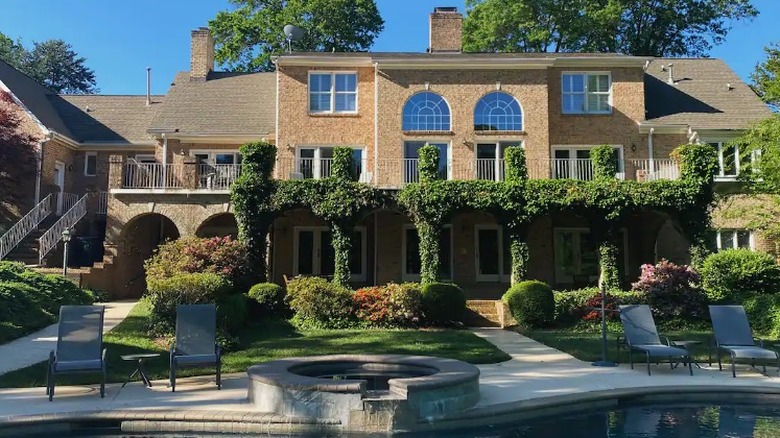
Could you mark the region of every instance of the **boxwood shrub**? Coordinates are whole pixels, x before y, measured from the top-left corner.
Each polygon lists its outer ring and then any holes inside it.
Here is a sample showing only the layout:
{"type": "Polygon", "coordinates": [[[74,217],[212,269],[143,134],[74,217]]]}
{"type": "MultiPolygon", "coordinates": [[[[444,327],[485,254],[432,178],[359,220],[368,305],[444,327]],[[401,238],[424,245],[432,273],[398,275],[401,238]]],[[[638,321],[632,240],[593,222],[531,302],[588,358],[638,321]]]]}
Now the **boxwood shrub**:
{"type": "Polygon", "coordinates": [[[746,249],[728,249],[709,255],[702,264],[701,269],[702,282],[705,290],[711,302],[737,302],[740,296],[747,296],[754,293],[761,294],[774,294],[780,292],[780,267],[771,255],[746,249]]]}
{"type": "Polygon", "coordinates": [[[305,277],[299,276],[287,281],[287,294],[286,299],[287,303],[294,314],[292,320],[295,325],[303,329],[339,329],[353,327],[357,323],[352,299],[353,291],[335,284],[321,277],[305,277]]]}
{"type": "Polygon", "coordinates": [[[251,287],[248,293],[250,301],[250,307],[253,314],[260,316],[265,316],[283,313],[285,309],[284,298],[285,300],[285,291],[283,287],[274,283],[258,283],[251,287]]]}
{"type": "Polygon", "coordinates": [[[422,286],[421,300],[424,317],[428,323],[435,325],[449,325],[461,321],[466,308],[466,300],[465,293],[457,285],[450,283],[429,283],[422,286]]]}
{"type": "Polygon", "coordinates": [[[530,327],[543,327],[551,325],[554,320],[555,312],[555,305],[553,291],[546,283],[534,280],[528,280],[519,283],[513,286],[503,295],[502,299],[508,306],[514,318],[521,326],[530,327]]]}

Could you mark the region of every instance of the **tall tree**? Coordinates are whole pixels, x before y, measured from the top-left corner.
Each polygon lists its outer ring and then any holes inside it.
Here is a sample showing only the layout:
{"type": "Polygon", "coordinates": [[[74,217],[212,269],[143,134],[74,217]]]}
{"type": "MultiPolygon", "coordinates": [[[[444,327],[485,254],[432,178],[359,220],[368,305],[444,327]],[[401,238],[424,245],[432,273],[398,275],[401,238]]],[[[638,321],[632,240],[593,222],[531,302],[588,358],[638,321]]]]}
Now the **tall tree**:
{"type": "Polygon", "coordinates": [[[780,109],[780,43],[774,43],[764,48],[766,55],[766,59],[757,65],[755,71],[751,74],[752,86],[759,96],[776,112],[780,109]]]}
{"type": "Polygon", "coordinates": [[[611,52],[648,56],[704,56],[714,46],[723,42],[734,21],[751,19],[759,13],[749,0],[466,0],[467,16],[464,22],[464,50],[480,52],[571,52],[578,51],[611,52]]]}
{"type": "Polygon", "coordinates": [[[215,19],[209,21],[209,26],[214,36],[217,47],[215,59],[233,71],[273,71],[272,56],[284,53],[287,49],[287,42],[282,30],[285,25],[292,24],[305,29],[305,36],[300,40],[292,43],[294,51],[326,51],[351,52],[368,50],[385,26],[374,0],[229,0],[237,9],[219,12],[215,19]]]}
{"type": "Polygon", "coordinates": [[[5,211],[9,206],[20,200],[23,193],[24,185],[29,184],[29,175],[35,175],[35,143],[33,138],[21,130],[21,122],[16,111],[18,107],[9,93],[0,90],[0,223],[12,218],[16,213],[5,211]],[[19,177],[23,175],[27,177],[19,177]]]}
{"type": "Polygon", "coordinates": [[[0,32],[0,59],[8,63],[57,93],[76,94],[97,93],[95,74],[93,70],[86,66],[86,58],[78,56],[71,45],[61,40],[53,39],[34,43],[32,50],[28,50],[19,41],[15,41],[0,32]]]}

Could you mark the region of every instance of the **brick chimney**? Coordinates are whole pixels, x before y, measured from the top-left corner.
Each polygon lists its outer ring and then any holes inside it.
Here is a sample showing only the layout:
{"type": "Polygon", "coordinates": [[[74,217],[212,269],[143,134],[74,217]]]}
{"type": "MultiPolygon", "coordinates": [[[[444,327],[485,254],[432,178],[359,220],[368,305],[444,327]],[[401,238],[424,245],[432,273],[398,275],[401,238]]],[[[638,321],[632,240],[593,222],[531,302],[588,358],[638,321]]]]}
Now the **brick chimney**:
{"type": "Polygon", "coordinates": [[[203,27],[191,31],[191,55],[190,80],[199,81],[205,81],[209,72],[213,71],[214,67],[214,41],[208,28],[203,27]]]}
{"type": "Polygon", "coordinates": [[[457,7],[435,7],[433,12],[430,15],[430,37],[429,50],[431,53],[438,52],[461,52],[462,48],[462,24],[463,18],[462,14],[458,12],[457,7]]]}

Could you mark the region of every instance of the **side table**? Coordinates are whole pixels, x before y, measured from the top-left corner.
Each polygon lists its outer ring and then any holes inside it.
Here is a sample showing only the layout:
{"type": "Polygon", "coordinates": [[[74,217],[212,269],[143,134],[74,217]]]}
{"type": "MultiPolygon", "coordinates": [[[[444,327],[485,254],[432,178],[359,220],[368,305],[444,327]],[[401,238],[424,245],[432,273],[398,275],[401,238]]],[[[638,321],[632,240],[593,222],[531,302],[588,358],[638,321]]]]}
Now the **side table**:
{"type": "Polygon", "coordinates": [[[146,386],[151,388],[152,384],[146,373],[144,362],[145,360],[160,357],[161,353],[143,353],[139,354],[123,355],[119,357],[124,361],[136,361],[137,365],[136,370],[132,372],[123,384],[122,387],[123,389],[129,381],[138,373],[146,386]]]}
{"type": "MultiPolygon", "coordinates": [[[[702,343],[701,341],[693,340],[681,340],[677,341],[670,341],[670,345],[680,347],[686,350],[690,356],[690,360],[692,361],[693,365],[697,366],[697,368],[701,369],[700,364],[695,360],[694,360],[692,352],[692,348],[697,345],[701,345],[702,343]]],[[[675,366],[675,369],[679,365],[679,361],[675,366]]]]}

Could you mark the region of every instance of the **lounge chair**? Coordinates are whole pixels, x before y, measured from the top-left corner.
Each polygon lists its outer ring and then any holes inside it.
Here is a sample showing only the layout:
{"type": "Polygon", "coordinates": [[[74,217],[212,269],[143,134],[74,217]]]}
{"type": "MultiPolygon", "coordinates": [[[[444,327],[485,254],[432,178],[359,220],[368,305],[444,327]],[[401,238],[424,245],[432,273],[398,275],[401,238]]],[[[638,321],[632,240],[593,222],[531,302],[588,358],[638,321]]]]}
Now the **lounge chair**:
{"type": "MultiPolygon", "coordinates": [[[[744,308],[738,305],[710,305],[709,309],[714,331],[719,369],[722,370],[721,351],[728,352],[731,357],[732,376],[736,377],[735,363],[737,359],[751,359],[751,366],[755,366],[755,359],[776,360],[780,373],[780,355],[775,351],[763,348],[763,340],[759,340],[759,345],[756,345],[744,308]]],[[[766,367],[765,362],[763,369],[766,374],[766,367]]]]}
{"type": "Polygon", "coordinates": [[[672,358],[679,358],[688,365],[689,373],[693,375],[691,358],[689,353],[684,349],[668,345],[668,338],[666,344],[662,343],[657,331],[649,306],[645,305],[619,305],[621,321],[624,329],[625,338],[629,349],[629,364],[633,370],[633,351],[645,353],[648,375],[651,375],[650,364],[651,357],[660,357],[669,358],[670,364],[673,368],[672,358]]]}
{"type": "Polygon", "coordinates": [[[84,373],[102,373],[102,380],[100,386],[100,397],[105,397],[106,368],[106,350],[102,345],[104,313],[104,306],[70,306],[66,305],[60,307],[56,351],[51,351],[49,356],[46,380],[46,393],[52,402],[55,389],[55,376],[59,374],[84,373]]]}
{"type": "Polygon", "coordinates": [[[199,304],[195,305],[177,305],[176,336],[175,342],[170,351],[170,388],[175,393],[176,383],[176,371],[180,368],[212,365],[216,366],[216,382],[218,389],[221,389],[221,350],[216,341],[216,308],[214,304],[199,304]]]}

